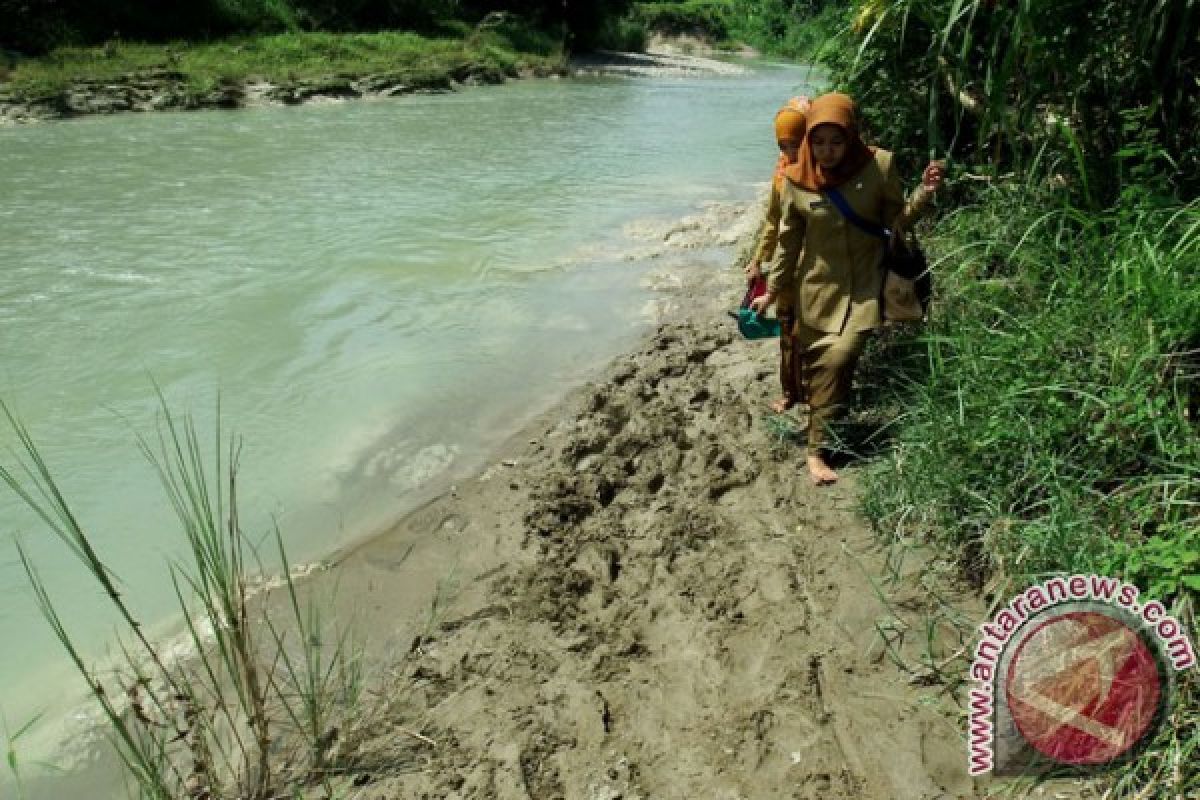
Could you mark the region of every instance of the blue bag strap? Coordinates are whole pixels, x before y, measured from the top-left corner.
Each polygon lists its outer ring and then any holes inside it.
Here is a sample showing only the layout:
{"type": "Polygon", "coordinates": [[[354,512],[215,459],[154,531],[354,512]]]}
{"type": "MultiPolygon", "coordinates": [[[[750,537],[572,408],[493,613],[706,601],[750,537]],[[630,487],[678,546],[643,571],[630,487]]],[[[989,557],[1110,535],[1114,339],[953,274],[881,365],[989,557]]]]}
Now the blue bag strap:
{"type": "Polygon", "coordinates": [[[824,190],[825,195],[838,209],[849,222],[869,234],[885,240],[890,239],[892,234],[891,230],[879,224],[864,219],[854,212],[846,200],[837,189],[832,187],[824,190]]]}

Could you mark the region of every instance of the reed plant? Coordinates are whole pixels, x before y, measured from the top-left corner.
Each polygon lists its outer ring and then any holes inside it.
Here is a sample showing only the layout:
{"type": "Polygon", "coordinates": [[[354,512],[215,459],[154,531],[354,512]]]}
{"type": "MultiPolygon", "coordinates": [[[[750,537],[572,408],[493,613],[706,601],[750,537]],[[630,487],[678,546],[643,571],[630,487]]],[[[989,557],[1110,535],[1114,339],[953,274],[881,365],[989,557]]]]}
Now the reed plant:
{"type": "Polygon", "coordinates": [[[333,633],[314,603],[301,603],[279,531],[274,530],[282,586],[289,600],[281,619],[268,613],[264,594],[255,592],[263,565],[240,524],[238,498],[239,440],[222,436],[219,411],[212,441],[202,442],[192,418],[173,414],[160,392],[160,422],[154,439],[139,438],[139,446],[153,465],[180,524],[187,556],[169,566],[192,655],[170,659],[161,643],[150,638],[126,599],[123,584],[95,546],[95,538],[70,506],[28,429],[0,402],[20,445],[16,468],[0,467],[0,477],[79,561],[101,588],[121,622],[118,645],[122,657],[103,672],[79,649],[26,548],[18,540],[18,552],[39,607],[107,719],[116,748],[139,798],[244,798],[266,800],[327,777],[340,720],[354,708],[362,682],[360,652],[347,633],[333,633]]]}
{"type": "Polygon", "coordinates": [[[1157,143],[1175,162],[1163,175],[1178,198],[1195,191],[1200,171],[1194,144],[1200,131],[1199,88],[1192,77],[1200,66],[1200,51],[1193,46],[1200,33],[1199,0],[1104,0],[1090,3],[976,0],[861,0],[854,4],[853,22],[843,33],[843,45],[826,53],[836,71],[836,83],[860,100],[875,134],[914,162],[932,154],[951,158],[995,176],[1012,171],[1028,173],[1039,160],[1046,176],[1071,183],[1075,202],[1088,208],[1105,208],[1120,191],[1118,163],[1125,145],[1121,115],[1131,110],[1143,112],[1146,125],[1157,132],[1157,143]],[[1046,147],[1060,158],[1046,159],[1046,147]]]}
{"type": "Polygon", "coordinates": [[[24,800],[26,796],[22,766],[23,760],[20,755],[20,741],[39,721],[41,715],[35,715],[15,730],[12,730],[7,719],[4,714],[0,712],[0,729],[4,736],[4,753],[5,763],[12,782],[12,789],[17,800],[24,800]]]}

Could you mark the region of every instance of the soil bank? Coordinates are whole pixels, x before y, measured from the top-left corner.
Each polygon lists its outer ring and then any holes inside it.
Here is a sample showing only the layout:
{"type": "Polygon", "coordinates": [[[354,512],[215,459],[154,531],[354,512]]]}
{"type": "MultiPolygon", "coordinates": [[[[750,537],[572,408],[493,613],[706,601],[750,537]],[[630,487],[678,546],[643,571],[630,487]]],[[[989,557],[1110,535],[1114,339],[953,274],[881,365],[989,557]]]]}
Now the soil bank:
{"type": "MultiPolygon", "coordinates": [[[[341,731],[334,752],[349,797],[642,799],[657,798],[845,798],[891,800],[990,797],[988,786],[967,777],[961,687],[974,626],[939,626],[929,638],[922,623],[951,604],[964,620],[982,620],[987,609],[950,577],[954,567],[917,548],[885,549],[858,513],[856,467],[846,469],[836,487],[816,489],[804,473],[803,414],[782,421],[766,411],[777,390],[777,342],[741,340],[726,312],[742,294],[739,270],[687,272],[671,292],[665,320],[637,350],[604,367],[594,380],[507,442],[487,469],[399,521],[391,530],[341,557],[309,586],[315,591],[339,587],[332,605],[354,618],[388,668],[369,708],[341,731]]],[[[1033,790],[1033,796],[1099,797],[1086,787],[1062,783],[1033,790]]],[[[748,206],[739,210],[743,223],[759,209],[748,206]]]]}

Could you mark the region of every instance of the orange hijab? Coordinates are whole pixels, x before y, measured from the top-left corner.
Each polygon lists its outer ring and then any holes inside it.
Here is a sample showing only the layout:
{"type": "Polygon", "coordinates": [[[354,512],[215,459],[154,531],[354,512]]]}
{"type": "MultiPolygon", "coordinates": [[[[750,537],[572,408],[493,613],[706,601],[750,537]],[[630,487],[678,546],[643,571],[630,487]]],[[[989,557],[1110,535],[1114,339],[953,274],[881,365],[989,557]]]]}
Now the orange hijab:
{"type": "MultiPolygon", "coordinates": [[[[806,130],[806,113],[802,109],[799,97],[792,97],[787,104],[777,112],[774,122],[776,140],[793,139],[803,143],[806,130]]],[[[792,164],[785,154],[781,153],[777,162],[774,179],[777,186],[781,186],[785,173],[786,168],[792,164]]]]}
{"type": "Polygon", "coordinates": [[[807,131],[799,153],[797,162],[785,169],[785,175],[792,182],[809,191],[820,191],[826,188],[838,186],[852,178],[868,163],[874,158],[874,149],[867,146],[860,137],[855,104],[851,98],[841,93],[828,93],[813,100],[806,114],[807,131]],[[834,170],[825,170],[814,160],[808,136],[814,128],[823,124],[832,124],[841,128],[847,138],[847,149],[841,162],[834,170]]]}

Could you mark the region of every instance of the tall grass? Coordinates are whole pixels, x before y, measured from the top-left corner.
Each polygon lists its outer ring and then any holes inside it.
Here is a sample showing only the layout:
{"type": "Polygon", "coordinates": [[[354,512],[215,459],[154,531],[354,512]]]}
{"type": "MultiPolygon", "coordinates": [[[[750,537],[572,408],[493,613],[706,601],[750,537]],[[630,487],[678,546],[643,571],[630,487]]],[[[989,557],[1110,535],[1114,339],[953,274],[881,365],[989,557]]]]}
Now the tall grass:
{"type": "MultiPolygon", "coordinates": [[[[1104,213],[1081,214],[1068,207],[1047,210],[1019,188],[996,188],[980,204],[948,216],[935,240],[941,254],[935,265],[942,286],[936,323],[920,338],[874,362],[869,381],[898,394],[890,400],[903,410],[894,449],[872,484],[877,519],[885,523],[900,516],[958,547],[968,547],[988,561],[974,566],[1027,581],[1058,570],[1084,570],[1112,566],[1126,548],[1156,537],[1195,537],[1200,499],[1200,437],[1195,422],[1197,333],[1200,329],[1200,288],[1194,279],[1200,258],[1200,202],[1178,209],[1117,208],[1104,213]]],[[[1170,597],[1200,587],[1181,574],[1159,588],[1170,597]]]]}
{"type": "MultiPolygon", "coordinates": [[[[1200,202],[1194,200],[1200,136],[1195,73],[1200,12],[1196,0],[1076,3],[994,2],[990,0],[861,0],[838,48],[829,54],[834,84],[860,101],[874,139],[900,155],[913,171],[928,156],[948,157],[953,164],[943,214],[927,237],[938,287],[933,316],[924,331],[886,336],[873,344],[860,376],[864,401],[890,410],[890,448],[869,469],[865,509],[878,527],[898,540],[926,539],[948,553],[993,602],[1051,573],[1096,571],[1124,578],[1165,603],[1194,630],[1194,609],[1200,588],[1200,202]]],[[[1112,798],[1200,794],[1200,771],[1195,758],[1200,726],[1195,677],[1183,676],[1170,722],[1141,758],[1112,779],[1112,798]]]]}
{"type": "Polygon", "coordinates": [[[112,732],[117,751],[141,798],[247,798],[263,800],[285,790],[325,779],[339,719],[352,711],[362,679],[358,652],[346,633],[331,639],[315,606],[300,603],[278,530],[275,537],[290,613],[281,620],[268,616],[263,598],[251,591],[263,566],[246,538],[238,514],[237,476],[240,445],[235,438],[223,439],[219,419],[211,441],[202,441],[191,418],[173,415],[163,397],[157,436],[138,440],[177,515],[189,558],[169,566],[192,651],[190,658],[168,659],[159,644],[149,638],[125,598],[121,581],[93,544],[95,538],[72,510],[29,431],[0,403],[21,447],[16,468],[0,467],[0,477],[34,512],[84,566],[122,620],[119,664],[102,675],[73,642],[69,620],[62,618],[26,548],[18,541],[18,552],[41,611],[103,711],[112,732]]]}
{"type": "MultiPolygon", "coordinates": [[[[867,476],[866,510],[880,530],[909,539],[924,539],[957,556],[967,576],[999,600],[1048,575],[1066,572],[1096,572],[1122,577],[1165,603],[1194,630],[1194,607],[1200,592],[1200,423],[1200,200],[1178,208],[1138,204],[1085,213],[1020,185],[989,188],[976,204],[947,214],[930,240],[940,287],[935,316],[925,332],[875,345],[862,376],[870,402],[893,408],[891,449],[874,463],[867,476]]],[[[1184,676],[1171,721],[1144,756],[1115,780],[1113,797],[1145,797],[1148,787],[1159,785],[1182,797],[1200,789],[1195,750],[1200,733],[1195,676],[1184,676]]]]}
{"type": "Polygon", "coordinates": [[[854,4],[854,22],[839,48],[829,54],[840,85],[861,101],[876,134],[914,161],[937,153],[996,175],[1047,166],[1046,149],[1064,157],[1042,177],[1066,178],[1075,190],[1075,201],[1089,208],[1104,208],[1120,191],[1118,164],[1123,146],[1122,114],[1139,110],[1161,149],[1175,162],[1159,175],[1179,197],[1189,197],[1200,181],[1200,157],[1193,146],[1200,132],[1200,88],[1192,77],[1200,66],[1200,49],[1193,47],[1200,33],[1200,0],[1101,0],[1095,3],[974,0],[862,0],[854,4]]]}

